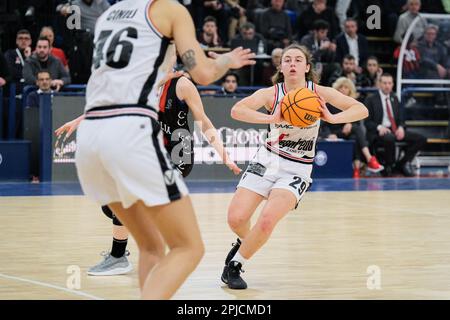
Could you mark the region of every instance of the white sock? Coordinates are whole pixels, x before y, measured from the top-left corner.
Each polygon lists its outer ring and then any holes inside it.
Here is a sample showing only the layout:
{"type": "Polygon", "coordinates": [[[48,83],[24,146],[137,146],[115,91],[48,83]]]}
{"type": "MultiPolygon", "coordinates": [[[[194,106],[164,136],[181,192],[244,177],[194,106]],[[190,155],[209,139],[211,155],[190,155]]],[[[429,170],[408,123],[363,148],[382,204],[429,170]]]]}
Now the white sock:
{"type": "Polygon", "coordinates": [[[239,252],[239,250],[235,255],[231,260],[231,261],[235,261],[239,262],[243,266],[247,260],[243,257],[242,256],[239,252]]]}

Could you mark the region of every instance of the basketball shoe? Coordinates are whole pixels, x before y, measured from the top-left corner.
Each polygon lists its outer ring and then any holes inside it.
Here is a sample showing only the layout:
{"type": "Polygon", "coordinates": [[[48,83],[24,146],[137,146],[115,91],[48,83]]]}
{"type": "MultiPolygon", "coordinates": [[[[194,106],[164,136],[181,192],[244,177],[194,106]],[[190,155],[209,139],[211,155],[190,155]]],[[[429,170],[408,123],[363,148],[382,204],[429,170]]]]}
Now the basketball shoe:
{"type": "Polygon", "coordinates": [[[126,251],[125,255],[119,258],[113,257],[110,253],[102,252],[101,255],[105,257],[100,263],[90,268],[87,272],[88,275],[95,276],[103,276],[120,275],[125,274],[133,270],[132,264],[128,261],[127,257],[130,252],[126,251]]]}
{"type": "Polygon", "coordinates": [[[226,284],[228,284],[228,265],[239,249],[241,244],[241,241],[238,237],[236,243],[234,243],[233,242],[232,247],[225,260],[225,264],[221,278],[222,281],[226,284]]]}
{"type": "Polygon", "coordinates": [[[235,261],[231,261],[228,265],[228,278],[227,276],[228,284],[228,288],[238,290],[242,290],[247,288],[247,284],[242,278],[240,275],[245,270],[242,270],[242,264],[239,262],[235,261]]]}

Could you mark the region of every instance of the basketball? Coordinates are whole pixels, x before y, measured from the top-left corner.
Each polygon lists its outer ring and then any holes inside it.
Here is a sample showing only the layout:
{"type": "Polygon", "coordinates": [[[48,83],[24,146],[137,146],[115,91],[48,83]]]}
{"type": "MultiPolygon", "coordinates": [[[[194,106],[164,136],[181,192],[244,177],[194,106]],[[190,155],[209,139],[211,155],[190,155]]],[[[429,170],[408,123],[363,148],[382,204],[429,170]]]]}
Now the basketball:
{"type": "Polygon", "coordinates": [[[313,124],[320,118],[321,114],[319,107],[320,106],[319,97],[312,91],[306,88],[302,88],[293,90],[286,94],[283,99],[281,105],[281,111],[284,119],[288,122],[294,126],[301,127],[305,127],[309,126],[313,124]]]}

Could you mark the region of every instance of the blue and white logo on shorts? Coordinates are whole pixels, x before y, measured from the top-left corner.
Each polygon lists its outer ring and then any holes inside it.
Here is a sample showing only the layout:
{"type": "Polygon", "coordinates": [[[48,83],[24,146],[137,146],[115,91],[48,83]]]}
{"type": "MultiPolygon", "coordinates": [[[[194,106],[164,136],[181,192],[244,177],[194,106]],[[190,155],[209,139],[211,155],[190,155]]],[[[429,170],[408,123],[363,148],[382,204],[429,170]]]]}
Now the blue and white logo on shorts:
{"type": "Polygon", "coordinates": [[[325,152],[321,150],[319,151],[318,151],[316,155],[314,160],[317,165],[320,166],[324,166],[327,162],[328,158],[326,152],[325,152]]]}

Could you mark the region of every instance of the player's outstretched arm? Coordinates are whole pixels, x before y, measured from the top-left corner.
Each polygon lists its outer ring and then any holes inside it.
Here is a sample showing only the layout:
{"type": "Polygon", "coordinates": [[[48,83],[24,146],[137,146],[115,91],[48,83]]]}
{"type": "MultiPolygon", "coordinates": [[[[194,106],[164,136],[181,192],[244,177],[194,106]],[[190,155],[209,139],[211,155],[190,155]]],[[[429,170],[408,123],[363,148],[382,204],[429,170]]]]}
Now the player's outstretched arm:
{"type": "Polygon", "coordinates": [[[216,80],[220,79],[226,72],[230,68],[237,69],[247,65],[256,64],[253,59],[254,55],[249,49],[237,48],[228,53],[220,55],[215,59],[208,58],[205,54],[196,38],[195,29],[192,19],[186,8],[177,2],[173,1],[157,1],[152,7],[150,14],[152,20],[165,36],[174,39],[178,52],[186,69],[191,75],[195,82],[204,85],[209,84],[216,80]]]}
{"type": "Polygon", "coordinates": [[[234,174],[238,174],[242,171],[228,155],[223,145],[223,143],[216,129],[204,111],[204,108],[199,94],[196,87],[191,81],[184,77],[183,77],[178,80],[176,90],[177,97],[181,100],[184,100],[193,114],[194,120],[200,122],[201,129],[207,138],[209,143],[211,144],[221,157],[224,163],[234,174]]]}
{"type": "Polygon", "coordinates": [[[75,119],[66,123],[57,129],[55,130],[55,134],[58,136],[62,135],[65,131],[66,133],[66,135],[64,139],[67,139],[78,127],[80,123],[84,118],[84,114],[75,119]]]}
{"type": "Polygon", "coordinates": [[[345,123],[358,121],[364,119],[368,116],[368,111],[366,107],[361,103],[355,99],[345,95],[338,91],[333,88],[316,85],[316,89],[318,94],[321,99],[321,105],[322,119],[330,123],[345,123]],[[343,111],[336,114],[331,114],[325,104],[325,103],[329,103],[343,111]]]}
{"type": "Polygon", "coordinates": [[[267,110],[271,110],[272,106],[271,105],[274,95],[274,87],[269,88],[261,89],[257,91],[251,95],[239,101],[235,104],[231,110],[231,117],[236,120],[249,123],[262,124],[276,123],[282,121],[281,117],[280,108],[277,108],[275,113],[270,115],[262,112],[258,111],[261,107],[265,107],[267,110]]]}

